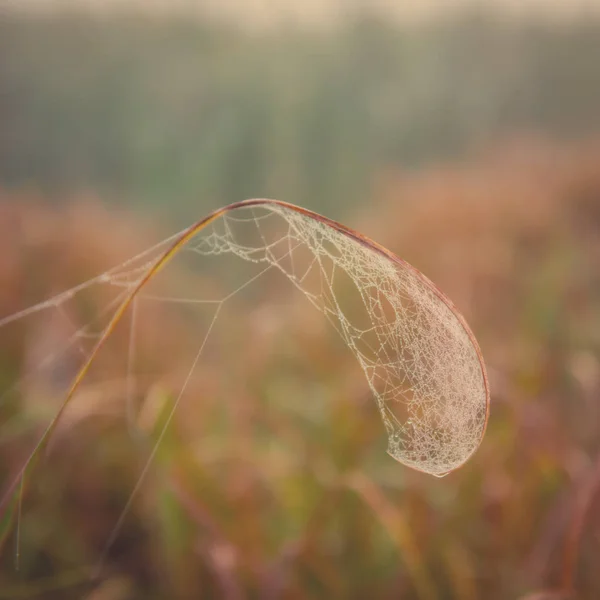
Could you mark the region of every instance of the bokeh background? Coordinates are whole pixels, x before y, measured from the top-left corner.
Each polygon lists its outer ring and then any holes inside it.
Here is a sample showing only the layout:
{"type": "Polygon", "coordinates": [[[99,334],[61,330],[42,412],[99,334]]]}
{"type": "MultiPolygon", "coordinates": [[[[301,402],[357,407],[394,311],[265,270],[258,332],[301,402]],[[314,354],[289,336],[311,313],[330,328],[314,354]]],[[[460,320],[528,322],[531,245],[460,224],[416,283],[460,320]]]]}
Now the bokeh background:
{"type": "MultiPolygon", "coordinates": [[[[199,377],[197,399],[181,407],[95,581],[86,569],[99,558],[157,437],[173,392],[168,380],[179,350],[190,345],[184,330],[159,311],[143,321],[145,358],[157,379],[138,400],[137,428],[126,425],[122,374],[129,347],[117,338],[102,379],[83,387],[74,410],[29,479],[18,536],[13,526],[15,506],[0,515],[0,598],[137,598],[400,598],[413,599],[599,598],[600,587],[600,2],[302,2],[69,2],[1,0],[0,5],[0,318],[108,269],[222,205],[250,197],[275,197],[319,211],[367,234],[419,268],[451,297],[473,328],[489,368],[493,408],[482,448],[465,467],[440,481],[408,470],[386,456],[383,426],[356,361],[292,289],[273,288],[273,297],[229,316],[218,337],[221,350],[210,355],[199,377]],[[17,537],[20,541],[19,570],[14,567],[17,537]]],[[[61,398],[73,367],[61,364],[0,402],[0,478],[4,487],[33,446],[61,398]]],[[[90,296],[84,310],[70,307],[60,319],[30,319],[0,330],[0,382],[7,389],[89,319],[95,305],[90,296]]],[[[208,264],[203,286],[218,277],[208,264]]]]}

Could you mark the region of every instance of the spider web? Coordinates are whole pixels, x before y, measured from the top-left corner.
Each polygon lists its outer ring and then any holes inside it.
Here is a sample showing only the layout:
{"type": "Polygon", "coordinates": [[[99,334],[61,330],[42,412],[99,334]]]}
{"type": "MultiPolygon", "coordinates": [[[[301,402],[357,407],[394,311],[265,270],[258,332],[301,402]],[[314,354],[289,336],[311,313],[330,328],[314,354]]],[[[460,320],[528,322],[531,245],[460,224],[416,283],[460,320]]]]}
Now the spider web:
{"type": "Polygon", "coordinates": [[[332,324],[359,362],[379,407],[388,435],[388,453],[408,466],[440,477],[462,465],[479,445],[485,428],[487,413],[487,386],[482,362],[473,338],[464,322],[436,288],[422,275],[406,263],[391,260],[389,256],[333,227],[304,214],[279,205],[261,207],[261,216],[254,207],[250,220],[259,232],[261,244],[243,244],[232,225],[233,215],[227,215],[199,242],[191,244],[191,250],[204,255],[232,254],[246,261],[267,265],[282,272],[332,324]],[[283,236],[273,239],[265,232],[264,222],[270,213],[277,215],[285,222],[287,230],[283,236]]]}
{"type": "MultiPolygon", "coordinates": [[[[231,255],[260,267],[255,275],[230,292],[213,298],[179,297],[153,293],[151,284],[138,291],[136,302],[146,299],[172,303],[214,305],[214,320],[226,302],[271,270],[279,271],[330,321],[359,362],[376,400],[389,436],[389,453],[400,462],[427,473],[441,475],[460,466],[478,446],[482,436],[487,414],[487,389],[483,366],[473,338],[462,319],[429,281],[407,263],[392,259],[377,248],[310,216],[278,204],[241,207],[223,216],[193,237],[182,250],[201,257],[231,255]]],[[[75,331],[61,347],[48,354],[33,371],[50,367],[75,346],[80,348],[83,357],[101,336],[107,322],[120,302],[138,285],[161,254],[179,235],[175,235],[115,268],[35,306],[0,320],[0,327],[45,310],[62,311],[65,304],[76,296],[95,288],[107,286],[117,290],[87,325],[75,331]]],[[[133,360],[133,334],[127,361],[133,360]]],[[[131,330],[136,325],[132,315],[131,330]]]]}
{"type": "MultiPolygon", "coordinates": [[[[0,408],[15,392],[25,399],[28,383],[43,374],[59,374],[65,389],[92,356],[97,378],[103,376],[102,366],[114,373],[111,356],[121,359],[125,377],[117,384],[126,399],[128,421],[135,422],[134,400],[142,379],[134,375],[134,365],[143,347],[139,315],[150,305],[167,305],[189,311],[184,322],[200,321],[201,336],[190,335],[187,366],[162,429],[106,547],[112,544],[182,398],[189,392],[193,376],[205,356],[208,341],[224,306],[245,290],[254,289],[256,294],[273,293],[274,276],[292,283],[331,324],[357,360],[376,401],[388,435],[388,454],[407,466],[440,477],[462,465],[478,447],[485,430],[488,406],[487,380],[478,347],[464,320],[435,286],[419,272],[374,243],[336,223],[284,203],[258,200],[226,207],[210,223],[191,235],[181,232],[111,270],[35,306],[0,319],[0,328],[15,326],[24,320],[51,314],[70,326],[70,332],[27,373],[0,395],[0,408]],[[71,305],[81,299],[93,316],[80,328],[71,305]],[[154,274],[155,265],[185,236],[185,241],[167,267],[154,274]],[[113,332],[111,324],[126,298],[131,299],[125,324],[113,332]],[[95,346],[107,336],[115,352],[103,352],[96,357],[95,346]],[[204,310],[202,319],[191,308],[204,310]]],[[[18,475],[20,479],[52,428],[51,423],[18,475]]],[[[94,376],[94,372],[86,376],[86,385],[94,376]]]]}

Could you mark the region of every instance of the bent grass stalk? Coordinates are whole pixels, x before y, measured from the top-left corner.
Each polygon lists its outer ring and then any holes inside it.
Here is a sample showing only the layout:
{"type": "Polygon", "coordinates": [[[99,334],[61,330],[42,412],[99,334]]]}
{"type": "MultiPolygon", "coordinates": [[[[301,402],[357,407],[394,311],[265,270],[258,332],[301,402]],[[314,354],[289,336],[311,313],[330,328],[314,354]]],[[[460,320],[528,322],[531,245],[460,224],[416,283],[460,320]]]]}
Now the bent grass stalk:
{"type": "MultiPolygon", "coordinates": [[[[333,325],[359,362],[375,398],[388,434],[388,454],[409,467],[437,476],[443,476],[464,464],[478,447],[485,432],[489,413],[489,386],[482,356],[474,336],[463,318],[448,298],[419,271],[380,245],[346,226],[311,211],[278,200],[251,199],[220,208],[155,248],[169,244],[157,258],[133,270],[138,276],[133,282],[125,275],[110,271],[55,298],[0,320],[0,326],[49,306],[56,306],[93,282],[106,281],[125,286],[125,295],[73,379],[58,409],[0,499],[0,510],[4,510],[17,492],[20,515],[24,479],[53,433],[101,350],[127,312],[134,309],[136,298],[182,249],[220,220],[223,228],[207,234],[192,250],[202,255],[232,254],[246,261],[267,267],[221,300],[186,300],[214,304],[215,311],[201,345],[159,437],[109,541],[112,542],[147,471],[196,365],[224,302],[270,269],[280,270],[333,325]],[[252,213],[248,220],[260,235],[260,244],[253,245],[237,239],[227,215],[243,209],[252,213]],[[337,286],[343,278],[361,299],[365,313],[358,324],[337,286]],[[275,215],[287,225],[286,234],[274,241],[269,239],[260,222],[270,215],[275,215]],[[317,292],[309,287],[318,274],[317,292]],[[255,208],[266,214],[257,218],[255,208]]],[[[130,346],[127,361],[132,361],[133,350],[130,346]]]]}

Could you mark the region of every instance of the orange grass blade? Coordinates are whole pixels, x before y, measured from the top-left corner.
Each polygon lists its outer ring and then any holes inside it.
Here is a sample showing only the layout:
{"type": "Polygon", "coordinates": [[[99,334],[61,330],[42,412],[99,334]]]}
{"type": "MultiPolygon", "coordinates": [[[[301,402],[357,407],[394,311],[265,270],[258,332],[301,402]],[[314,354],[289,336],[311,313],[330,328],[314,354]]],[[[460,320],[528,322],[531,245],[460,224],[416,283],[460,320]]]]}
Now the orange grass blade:
{"type": "MultiPolygon", "coordinates": [[[[437,302],[458,325],[453,331],[460,331],[475,358],[470,368],[479,370],[472,377],[480,389],[480,397],[472,400],[478,403],[476,408],[481,422],[476,424],[475,438],[461,455],[450,463],[448,468],[441,467],[431,468],[424,464],[419,465],[419,457],[413,458],[401,452],[401,433],[406,431],[403,424],[399,429],[387,413],[389,408],[380,403],[380,409],[389,434],[390,446],[388,452],[395,458],[411,467],[438,475],[442,475],[462,465],[475,451],[484,434],[489,414],[489,387],[483,359],[476,340],[465,321],[449,299],[432,283],[416,269],[380,245],[359,233],[335,221],[303,208],[279,200],[263,199],[252,199],[231,204],[213,212],[181,232],[163,253],[148,269],[140,280],[131,290],[119,306],[86,361],[76,375],[61,405],[27,458],[22,467],[4,492],[0,504],[0,509],[5,508],[17,487],[32,466],[35,459],[46,445],[57,425],[100,351],[140,292],[170,261],[191,239],[213,222],[234,210],[243,208],[260,207],[276,212],[281,216],[291,215],[295,218],[301,217],[317,231],[317,224],[321,227],[318,231],[333,231],[344,244],[350,243],[372,259],[377,266],[385,269],[393,267],[410,278],[411,284],[421,286],[430,304],[437,302]]],[[[445,423],[434,424],[443,432],[434,434],[449,436],[461,423],[457,421],[444,430],[445,423]]],[[[452,417],[451,397],[443,413],[452,417]]],[[[440,365],[449,373],[447,365],[440,365]]],[[[371,389],[375,392],[374,386],[370,380],[371,389]]]]}

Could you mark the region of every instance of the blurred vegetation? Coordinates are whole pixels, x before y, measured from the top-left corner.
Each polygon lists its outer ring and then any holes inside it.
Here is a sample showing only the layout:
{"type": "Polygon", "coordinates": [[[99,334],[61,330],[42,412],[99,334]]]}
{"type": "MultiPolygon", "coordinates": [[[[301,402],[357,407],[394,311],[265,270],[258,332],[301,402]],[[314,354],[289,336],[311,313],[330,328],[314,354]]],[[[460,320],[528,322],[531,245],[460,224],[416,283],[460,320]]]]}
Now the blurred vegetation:
{"type": "Polygon", "coordinates": [[[369,196],[377,170],[383,165],[414,166],[459,155],[507,131],[527,129],[563,138],[599,130],[600,117],[600,23],[589,18],[563,25],[495,20],[484,15],[462,14],[448,21],[403,28],[367,16],[342,23],[332,31],[281,29],[257,32],[189,19],[160,20],[138,15],[92,18],[74,14],[34,19],[3,14],[0,20],[0,181],[12,187],[32,184],[58,199],[73,188],[97,190],[119,202],[132,200],[168,210],[186,221],[213,207],[248,197],[271,196],[329,211],[336,218],[344,213],[336,207],[357,204],[369,196]]]}
{"type": "MultiPolygon", "coordinates": [[[[91,583],[82,567],[95,564],[127,500],[173,399],[182,349],[197,347],[199,337],[160,304],[140,319],[140,344],[148,380],[133,437],[125,422],[123,378],[128,339],[118,334],[105,359],[101,376],[85,384],[30,481],[21,524],[21,568],[13,570],[15,531],[5,531],[0,578],[0,597],[88,598],[375,598],[501,600],[547,589],[539,598],[596,598],[600,589],[597,559],[600,552],[600,307],[600,144],[550,146],[523,138],[466,164],[428,169],[417,175],[390,171],[381,177],[375,205],[349,221],[422,269],[453,298],[477,333],[488,365],[493,394],[491,420],[482,447],[465,467],[441,480],[404,469],[385,454],[385,433],[359,366],[325,322],[292,287],[260,285],[266,303],[228,311],[168,434],[115,542],[111,545],[99,580],[91,583]]],[[[99,272],[160,238],[134,216],[87,201],[51,208],[33,198],[4,196],[1,206],[2,315],[99,272]]],[[[68,359],[59,372],[26,382],[19,403],[3,399],[0,432],[2,481],[18,467],[60,400],[70,372],[68,359]]],[[[14,380],[43,349],[59,347],[72,330],[87,321],[91,304],[83,313],[71,309],[60,317],[2,329],[2,379],[14,380]]]]}

